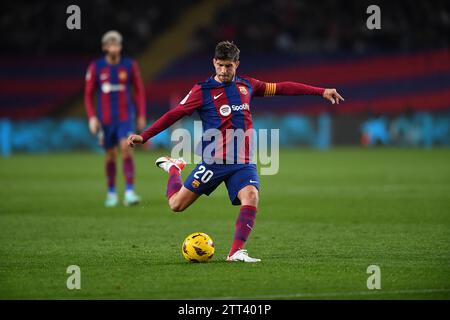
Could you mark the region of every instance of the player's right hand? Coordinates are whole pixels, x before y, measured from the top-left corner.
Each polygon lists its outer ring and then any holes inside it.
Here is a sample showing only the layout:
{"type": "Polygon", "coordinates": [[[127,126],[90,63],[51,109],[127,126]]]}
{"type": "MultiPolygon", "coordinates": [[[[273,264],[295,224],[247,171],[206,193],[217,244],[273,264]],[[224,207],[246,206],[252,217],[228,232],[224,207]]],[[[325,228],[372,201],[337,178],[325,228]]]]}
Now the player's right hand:
{"type": "Polygon", "coordinates": [[[91,134],[95,135],[97,134],[100,127],[100,123],[97,117],[93,116],[94,117],[89,118],[89,129],[91,133],[91,134]]]}
{"type": "Polygon", "coordinates": [[[143,137],[139,135],[135,134],[133,134],[128,137],[127,142],[128,146],[133,148],[135,144],[139,143],[143,143],[143,137]]]}

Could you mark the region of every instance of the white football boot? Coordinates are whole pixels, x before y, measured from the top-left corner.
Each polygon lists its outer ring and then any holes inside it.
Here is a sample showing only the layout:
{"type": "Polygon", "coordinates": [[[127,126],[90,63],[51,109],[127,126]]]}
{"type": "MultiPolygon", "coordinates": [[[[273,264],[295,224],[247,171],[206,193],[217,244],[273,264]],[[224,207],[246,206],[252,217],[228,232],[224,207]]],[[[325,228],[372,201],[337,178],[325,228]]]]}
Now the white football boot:
{"type": "Polygon", "coordinates": [[[237,261],[253,263],[256,262],[260,262],[261,260],[262,259],[253,258],[249,257],[246,249],[241,249],[237,251],[230,257],[229,255],[226,260],[230,262],[234,262],[237,261]]]}
{"type": "Polygon", "coordinates": [[[124,205],[128,207],[129,206],[131,206],[136,205],[140,203],[141,199],[133,190],[127,190],[125,193],[124,201],[124,205]]]}
{"type": "Polygon", "coordinates": [[[186,162],[183,158],[174,159],[167,156],[165,156],[157,159],[155,163],[156,165],[157,166],[167,172],[169,172],[169,169],[173,166],[174,166],[180,170],[180,171],[184,169],[186,162]]]}
{"type": "Polygon", "coordinates": [[[107,197],[105,201],[105,207],[111,208],[112,207],[116,207],[118,204],[118,198],[117,194],[112,192],[108,192],[107,195],[107,197]]]}

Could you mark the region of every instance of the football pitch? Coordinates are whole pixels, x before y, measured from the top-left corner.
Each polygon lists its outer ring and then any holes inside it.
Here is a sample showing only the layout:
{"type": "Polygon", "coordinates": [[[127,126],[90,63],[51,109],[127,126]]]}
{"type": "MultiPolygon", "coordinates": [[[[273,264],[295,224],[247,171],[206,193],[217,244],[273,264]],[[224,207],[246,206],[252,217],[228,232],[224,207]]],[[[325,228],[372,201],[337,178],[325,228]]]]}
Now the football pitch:
{"type": "MultiPolygon", "coordinates": [[[[450,299],[450,150],[336,148],[326,152],[303,149],[283,150],[280,155],[280,172],[273,176],[261,176],[260,203],[255,226],[247,245],[250,255],[261,258],[262,262],[254,264],[224,262],[232,239],[239,207],[231,207],[224,184],[210,196],[203,196],[183,213],[174,214],[169,210],[165,197],[167,175],[153,165],[154,160],[165,152],[136,152],[136,190],[144,200],[138,207],[104,209],[105,183],[102,156],[98,154],[78,153],[44,155],[14,155],[8,159],[0,159],[0,299],[450,299]],[[181,243],[187,235],[197,231],[205,232],[214,239],[216,252],[211,262],[202,264],[187,263],[181,255],[181,243]],[[66,285],[69,265],[79,265],[81,274],[81,289],[69,290],[66,285]],[[379,265],[381,289],[368,290],[369,265],[379,265]]],[[[118,186],[121,196],[124,185],[121,170],[121,162],[118,162],[118,186]]],[[[190,164],[183,173],[184,178],[194,167],[190,164]]]]}

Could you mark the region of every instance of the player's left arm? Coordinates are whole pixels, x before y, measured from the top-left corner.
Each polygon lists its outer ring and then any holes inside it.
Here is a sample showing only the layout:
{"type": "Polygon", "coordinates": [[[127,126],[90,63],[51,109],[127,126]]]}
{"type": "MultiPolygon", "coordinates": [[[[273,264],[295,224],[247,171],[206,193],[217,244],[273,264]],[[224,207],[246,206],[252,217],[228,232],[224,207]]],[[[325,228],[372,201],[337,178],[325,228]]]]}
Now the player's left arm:
{"type": "Polygon", "coordinates": [[[136,107],[137,107],[137,129],[142,132],[146,126],[146,103],[145,90],[143,82],[141,77],[139,68],[135,60],[132,65],[132,80],[134,91],[136,107]]]}
{"type": "Polygon", "coordinates": [[[338,93],[336,89],[332,88],[325,88],[317,87],[301,83],[288,81],[284,82],[273,83],[265,82],[254,79],[250,79],[254,89],[254,96],[262,96],[267,97],[277,95],[316,95],[321,96],[329,101],[333,104],[339,104],[340,101],[344,101],[344,98],[338,93]]]}

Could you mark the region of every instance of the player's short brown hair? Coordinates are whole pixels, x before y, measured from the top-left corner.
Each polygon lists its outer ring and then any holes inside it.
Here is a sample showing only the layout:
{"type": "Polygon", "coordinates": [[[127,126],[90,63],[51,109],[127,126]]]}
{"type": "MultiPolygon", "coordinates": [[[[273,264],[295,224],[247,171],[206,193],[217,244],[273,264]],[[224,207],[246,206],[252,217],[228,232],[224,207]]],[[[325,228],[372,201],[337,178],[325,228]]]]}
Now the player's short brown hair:
{"type": "Polygon", "coordinates": [[[236,45],[232,42],[226,41],[222,41],[217,44],[215,50],[215,59],[224,60],[226,60],[239,61],[239,57],[240,51],[236,45]]]}

